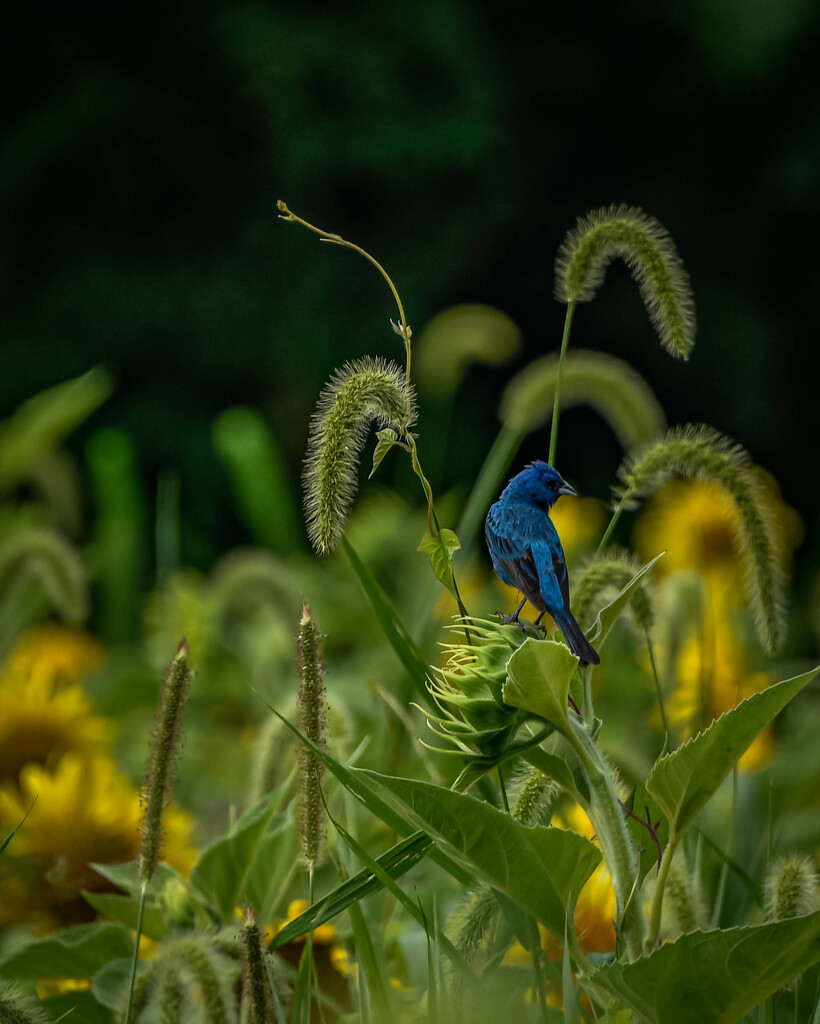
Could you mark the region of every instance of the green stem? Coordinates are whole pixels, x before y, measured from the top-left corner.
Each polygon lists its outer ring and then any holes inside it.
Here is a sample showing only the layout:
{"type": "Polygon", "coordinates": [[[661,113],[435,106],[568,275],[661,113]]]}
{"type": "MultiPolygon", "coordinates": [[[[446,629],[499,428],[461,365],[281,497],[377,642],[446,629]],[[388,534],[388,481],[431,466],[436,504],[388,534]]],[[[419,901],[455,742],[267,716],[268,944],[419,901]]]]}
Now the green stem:
{"type": "Polygon", "coordinates": [[[555,466],[560,408],[560,394],[561,390],[563,366],[568,345],[570,332],[575,308],[575,302],[569,302],[567,306],[556,381],[550,439],[548,461],[550,465],[555,466]]]}
{"type": "Polygon", "coordinates": [[[501,764],[497,765],[497,771],[503,806],[505,811],[508,815],[511,813],[501,764]]]}
{"type": "Polygon", "coordinates": [[[457,533],[462,543],[460,557],[466,558],[472,549],[477,535],[489,507],[497,498],[501,483],[524,437],[523,433],[502,426],[472,488],[458,526],[457,533]]]}
{"type": "Polygon", "coordinates": [[[609,541],[617,523],[623,511],[624,503],[626,499],[622,498],[615,509],[609,523],[596,552],[595,559],[601,554],[609,541]]]}
{"type": "MultiPolygon", "coordinates": [[[[312,948],[313,946],[313,929],[311,928],[306,941],[305,955],[309,958],[306,998],[305,1002],[306,1022],[310,1024],[312,1014],[311,1011],[313,968],[312,962],[313,958],[312,948]]],[[[308,901],[309,907],[313,907],[314,897],[314,864],[312,861],[309,866],[309,888],[308,901]]]]}
{"type": "Polygon", "coordinates": [[[628,958],[635,961],[642,953],[644,924],[641,907],[634,891],[639,867],[633,843],[606,763],[584,725],[570,719],[570,727],[566,735],[578,755],[586,775],[591,794],[590,816],[612,879],[617,899],[619,919],[622,923],[628,958]]]}
{"type": "Polygon", "coordinates": [[[649,930],[646,940],[645,949],[647,955],[657,947],[660,934],[664,892],[673,857],[678,841],[678,837],[670,837],[668,844],[664,853],[660,870],[658,876],[652,905],[649,930]]]}
{"type": "Polygon", "coordinates": [[[125,1024],[130,1024],[130,1019],[132,1007],[137,968],[140,939],[142,932],[143,922],[148,880],[143,880],[141,889],[136,934],[134,945],[134,949],[128,999],[125,1018],[125,1024]]]}
{"type": "Polygon", "coordinates": [[[655,685],[664,729],[668,740],[671,736],[671,731],[666,712],[653,646],[649,629],[645,627],[645,636],[655,685]]]}

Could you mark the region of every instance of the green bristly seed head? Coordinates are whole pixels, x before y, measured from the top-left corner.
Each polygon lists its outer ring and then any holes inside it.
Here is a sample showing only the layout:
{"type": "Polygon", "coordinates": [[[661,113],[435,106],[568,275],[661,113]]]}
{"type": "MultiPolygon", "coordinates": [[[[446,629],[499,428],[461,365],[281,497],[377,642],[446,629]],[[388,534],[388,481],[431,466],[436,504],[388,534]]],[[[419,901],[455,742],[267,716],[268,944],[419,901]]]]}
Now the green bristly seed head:
{"type": "Polygon", "coordinates": [[[190,933],[164,940],[156,951],[155,968],[159,979],[157,987],[160,1018],[163,1024],[181,1021],[183,1008],[190,1005],[189,979],[194,981],[199,990],[201,1000],[199,1013],[206,1024],[226,1024],[234,1018],[228,1007],[228,992],[229,964],[221,956],[212,937],[202,933],[190,933]]]}
{"type": "Polygon", "coordinates": [[[772,865],[766,882],[765,893],[765,902],[766,916],[769,921],[780,921],[795,917],[808,915],[818,909],[818,878],[814,865],[809,857],[798,855],[790,855],[777,859],[772,865]]]}
{"type": "Polygon", "coordinates": [[[303,476],[308,534],[316,550],[323,554],[333,550],[341,538],[347,516],[357,489],[359,459],[369,425],[397,428],[399,435],[406,434],[415,419],[416,411],[414,392],[406,380],[404,371],[392,362],[366,357],[343,367],[322,390],[311,425],[303,476]]]}
{"type": "Polygon", "coordinates": [[[249,1010],[248,1019],[249,1024],[266,1024],[271,1018],[272,1002],[270,995],[261,936],[253,907],[247,906],[245,913],[245,918],[239,934],[243,984],[245,996],[249,1010]]]}
{"type": "MultiPolygon", "coordinates": [[[[326,726],[326,709],[327,701],[324,680],[324,667],[321,661],[321,645],[318,625],[312,617],[308,605],[303,602],[297,642],[297,667],[299,679],[297,702],[297,724],[300,731],[315,744],[323,749],[327,747],[326,726]]],[[[319,861],[325,834],[325,824],[321,790],[325,767],[304,744],[300,744],[298,767],[299,832],[303,857],[310,870],[319,861]]]]}
{"type": "Polygon", "coordinates": [[[528,765],[515,782],[511,808],[511,816],[521,824],[530,827],[539,824],[540,820],[558,794],[559,786],[536,767],[528,765]]]}
{"type": "MultiPolygon", "coordinates": [[[[664,413],[646,381],[625,362],[604,353],[575,349],[566,354],[562,370],[561,411],[576,405],[587,405],[595,409],[608,423],[626,451],[656,435],[666,424],[664,413]]],[[[556,353],[534,361],[517,374],[506,388],[501,400],[500,417],[506,427],[521,434],[542,428],[551,419],[558,376],[559,358],[556,353]]]]}
{"type": "Polygon", "coordinates": [[[0,1023],[5,1024],[47,1024],[50,1018],[37,1006],[33,1000],[9,982],[0,979],[0,1023]]]}
{"type": "Polygon", "coordinates": [[[665,895],[666,902],[673,913],[679,930],[683,935],[696,930],[701,926],[698,917],[696,902],[691,891],[691,883],[685,872],[675,864],[671,869],[667,879],[665,895]]]}
{"type": "MultiPolygon", "coordinates": [[[[628,551],[610,547],[575,576],[572,598],[572,611],[579,623],[585,628],[591,625],[597,614],[606,602],[606,595],[619,593],[633,578],[642,567],[640,561],[628,551]]],[[[650,630],[653,624],[654,616],[648,590],[648,582],[642,581],[634,590],[630,599],[629,606],[636,625],[643,630],[650,630]]]]}
{"type": "Polygon", "coordinates": [[[785,626],[786,577],[781,564],[779,534],[771,518],[771,507],[747,454],[741,447],[708,426],[688,426],[672,429],[627,459],[619,471],[621,485],[617,497],[624,508],[634,507],[639,499],[655,492],[674,475],[695,478],[721,488],[732,500],[736,509],[735,540],[740,558],[745,567],[747,597],[753,612],[760,642],[769,651],[777,650],[783,642],[785,626]]]}
{"type": "Polygon", "coordinates": [[[644,303],[663,345],[674,356],[687,360],[694,344],[695,324],[694,303],[688,277],[670,236],[656,220],[635,208],[614,205],[588,213],[567,236],[560,248],[556,262],[556,297],[565,304],[590,301],[603,281],[607,267],[613,259],[623,258],[639,286],[644,303]]]}
{"type": "Polygon", "coordinates": [[[153,877],[159,862],[162,844],[162,822],[164,810],[171,798],[176,762],[181,743],[185,705],[192,676],[188,661],[187,643],[184,639],[163,676],[151,740],[151,748],[142,795],[143,804],[142,841],[139,862],[139,877],[145,883],[153,877]]]}
{"type": "Polygon", "coordinates": [[[88,617],[88,599],[86,573],[81,556],[55,530],[39,527],[28,527],[13,533],[0,547],[0,597],[11,593],[16,583],[24,577],[32,575],[38,579],[52,604],[68,622],[82,622],[88,617]]]}

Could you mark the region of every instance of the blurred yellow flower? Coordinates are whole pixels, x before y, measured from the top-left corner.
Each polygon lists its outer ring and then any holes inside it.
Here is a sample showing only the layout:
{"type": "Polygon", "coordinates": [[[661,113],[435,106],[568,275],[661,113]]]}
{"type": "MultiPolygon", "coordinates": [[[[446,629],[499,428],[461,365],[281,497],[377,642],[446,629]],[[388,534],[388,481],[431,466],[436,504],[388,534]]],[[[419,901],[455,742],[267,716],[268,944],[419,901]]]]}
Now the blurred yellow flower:
{"type": "Polygon", "coordinates": [[[63,685],[81,682],[102,662],[104,653],[100,644],[86,632],[78,628],[50,623],[31,628],[22,635],[10,653],[0,673],[0,688],[9,683],[26,683],[43,686],[48,682],[55,690],[63,685]]]}
{"type": "Polygon", "coordinates": [[[37,672],[25,678],[18,676],[5,676],[0,684],[0,701],[2,708],[0,719],[0,784],[7,782],[16,783],[25,765],[31,762],[52,769],[64,755],[71,752],[86,754],[102,753],[111,738],[112,728],[105,719],[92,713],[89,700],[78,685],[64,685],[61,689],[57,676],[37,672]]]}
{"type": "MultiPolygon", "coordinates": [[[[585,953],[610,952],[615,950],[615,930],[614,925],[617,915],[616,897],[608,870],[602,861],[579,894],[575,912],[575,924],[580,949],[585,953]]],[[[594,830],[588,817],[580,806],[573,804],[567,806],[553,816],[552,821],[553,826],[574,831],[592,840],[594,836],[594,830]]],[[[551,961],[561,961],[563,954],[563,944],[539,923],[542,948],[551,961]]],[[[515,943],[505,954],[503,963],[521,966],[530,962],[530,955],[519,943],[515,943]]],[[[548,988],[548,1006],[561,1004],[549,1002],[554,994],[548,988]]]]}
{"type": "Polygon", "coordinates": [[[598,543],[605,529],[608,519],[607,509],[605,504],[597,499],[569,496],[563,496],[550,510],[550,517],[557,530],[567,559],[572,560],[577,554],[582,553],[598,543]]]}
{"type": "MultiPolygon", "coordinates": [[[[658,574],[664,574],[677,570],[695,569],[706,575],[721,589],[739,588],[739,593],[743,592],[743,568],[738,559],[734,537],[738,516],[732,499],[720,487],[693,479],[675,479],[668,483],[646,503],[636,524],[635,533],[635,548],[645,561],[665,550],[667,555],[658,563],[658,574]]],[[[768,504],[785,568],[789,568],[792,552],[802,538],[802,523],[796,512],[783,502],[776,482],[769,474],[757,469],[763,500],[768,504]]]]}
{"type": "MultiPolygon", "coordinates": [[[[38,917],[44,928],[93,916],[80,895],[82,889],[97,891],[107,889],[110,885],[89,866],[91,862],[120,863],[135,859],[140,845],[139,825],[141,818],[139,792],[108,757],[65,754],[52,771],[34,762],[23,767],[18,786],[7,783],[0,788],[0,822],[5,827],[16,825],[34,802],[32,812],[14,839],[14,864],[20,867],[19,877],[9,879],[0,892],[0,920],[25,920],[38,917]]],[[[189,872],[196,854],[190,840],[191,818],[187,813],[169,807],[165,813],[165,838],[164,859],[183,874],[189,872]]]]}
{"type": "MultiPolygon", "coordinates": [[[[679,741],[683,742],[704,729],[715,719],[748,697],[770,685],[767,673],[748,670],[744,646],[736,635],[725,603],[713,601],[703,618],[701,635],[688,637],[679,650],[673,666],[674,687],[664,702],[670,726],[679,741]]],[[[742,772],[764,767],[770,760],[773,747],[773,731],[770,725],[758,737],[739,761],[742,772]]]]}

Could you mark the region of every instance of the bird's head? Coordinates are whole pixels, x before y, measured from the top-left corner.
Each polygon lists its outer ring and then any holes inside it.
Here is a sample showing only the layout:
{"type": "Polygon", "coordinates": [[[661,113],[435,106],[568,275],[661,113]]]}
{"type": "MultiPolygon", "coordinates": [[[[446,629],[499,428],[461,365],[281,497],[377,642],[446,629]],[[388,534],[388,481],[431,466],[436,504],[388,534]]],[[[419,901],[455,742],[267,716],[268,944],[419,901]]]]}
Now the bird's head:
{"type": "Polygon", "coordinates": [[[561,475],[553,467],[542,461],[537,461],[530,464],[510,481],[503,495],[545,510],[549,509],[561,495],[573,495],[577,493],[573,487],[564,481],[561,475]]]}

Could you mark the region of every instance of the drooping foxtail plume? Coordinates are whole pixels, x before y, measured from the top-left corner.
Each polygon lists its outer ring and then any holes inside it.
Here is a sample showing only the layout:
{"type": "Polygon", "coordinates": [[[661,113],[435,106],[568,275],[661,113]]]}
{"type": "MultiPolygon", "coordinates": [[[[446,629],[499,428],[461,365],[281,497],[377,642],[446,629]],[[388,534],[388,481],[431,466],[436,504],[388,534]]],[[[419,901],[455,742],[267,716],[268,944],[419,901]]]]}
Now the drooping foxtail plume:
{"type": "Polygon", "coordinates": [[[321,392],[311,424],[303,475],[308,534],[315,548],[323,554],[333,550],[341,538],[347,516],[357,489],[359,457],[371,423],[379,427],[396,426],[404,434],[415,420],[416,410],[414,393],[401,368],[394,363],[369,357],[344,365],[321,392]]]}
{"type": "Polygon", "coordinates": [[[86,573],[80,555],[55,530],[42,527],[28,527],[13,533],[0,547],[0,603],[14,599],[19,584],[31,577],[38,578],[52,606],[69,622],[83,622],[88,614],[88,599],[86,573]]]}
{"type": "Polygon", "coordinates": [[[153,877],[159,862],[162,846],[162,824],[164,811],[171,797],[177,758],[181,744],[185,704],[187,699],[192,673],[189,666],[187,641],[183,640],[163,676],[151,740],[151,748],[142,795],[143,808],[142,839],[139,861],[139,878],[145,884],[153,877]]]}
{"type": "MultiPolygon", "coordinates": [[[[560,403],[562,412],[573,405],[588,405],[597,411],[608,423],[626,451],[647,440],[665,427],[666,421],[663,411],[646,381],[624,361],[600,352],[575,349],[566,354],[563,365],[560,403]]],[[[529,433],[547,424],[552,416],[554,399],[558,379],[559,357],[556,353],[535,360],[517,374],[507,386],[501,400],[500,417],[505,426],[519,433],[529,433]]]]}
{"type": "Polygon", "coordinates": [[[47,1024],[50,1018],[36,1005],[35,1001],[16,986],[4,980],[0,980],[0,1021],[4,1024],[47,1024]]]}
{"type": "MultiPolygon", "coordinates": [[[[326,693],[324,681],[324,667],[321,660],[321,643],[318,625],[312,617],[307,603],[303,603],[297,642],[297,666],[299,681],[297,700],[297,724],[300,732],[321,748],[327,747],[326,726],[326,693]]],[[[324,766],[310,749],[301,743],[297,771],[298,783],[299,832],[303,857],[311,872],[320,859],[326,830],[321,790],[324,766]]]]}
{"type": "Polygon", "coordinates": [[[231,962],[219,952],[212,935],[192,932],[164,940],[157,949],[154,966],[157,977],[157,1003],[162,1024],[176,1024],[186,1018],[182,1012],[191,1005],[192,993],[188,990],[191,979],[199,991],[199,1013],[205,1024],[228,1024],[233,1020],[231,987],[233,972],[231,962]]]}
{"type": "Polygon", "coordinates": [[[672,429],[628,458],[619,469],[620,486],[618,497],[622,508],[633,507],[639,499],[655,492],[674,475],[695,478],[719,487],[731,498],[737,513],[734,524],[734,534],[739,557],[745,568],[746,591],[761,642],[768,651],[777,650],[783,641],[785,625],[786,576],[782,566],[779,532],[773,520],[770,502],[762,487],[756,470],[744,449],[708,426],[687,426],[672,429]]]}
{"type": "Polygon", "coordinates": [[[607,267],[616,257],[624,260],[638,285],[648,312],[663,345],[674,356],[687,360],[694,344],[695,324],[695,308],[688,277],[670,236],[660,223],[637,208],[613,205],[592,211],[578,221],[577,226],[569,232],[561,246],[556,261],[556,297],[565,304],[590,301],[603,281],[607,267]]]}

